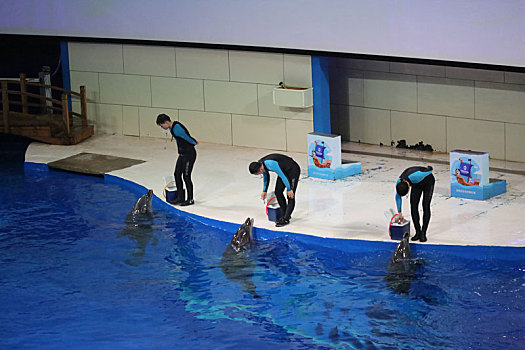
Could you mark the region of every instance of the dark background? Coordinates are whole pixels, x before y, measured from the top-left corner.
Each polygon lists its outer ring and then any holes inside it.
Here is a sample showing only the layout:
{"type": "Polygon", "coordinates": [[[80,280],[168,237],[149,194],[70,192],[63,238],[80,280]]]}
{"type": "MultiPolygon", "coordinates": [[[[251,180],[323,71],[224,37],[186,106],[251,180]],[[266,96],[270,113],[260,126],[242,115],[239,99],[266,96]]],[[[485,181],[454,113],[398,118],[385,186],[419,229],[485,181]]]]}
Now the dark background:
{"type": "Polygon", "coordinates": [[[0,35],[0,78],[18,78],[20,73],[25,73],[28,78],[37,78],[43,66],[49,66],[52,74],[56,71],[56,73],[51,77],[52,85],[62,87],[62,68],[60,64],[60,38],[46,37],[11,35],[0,35]]]}

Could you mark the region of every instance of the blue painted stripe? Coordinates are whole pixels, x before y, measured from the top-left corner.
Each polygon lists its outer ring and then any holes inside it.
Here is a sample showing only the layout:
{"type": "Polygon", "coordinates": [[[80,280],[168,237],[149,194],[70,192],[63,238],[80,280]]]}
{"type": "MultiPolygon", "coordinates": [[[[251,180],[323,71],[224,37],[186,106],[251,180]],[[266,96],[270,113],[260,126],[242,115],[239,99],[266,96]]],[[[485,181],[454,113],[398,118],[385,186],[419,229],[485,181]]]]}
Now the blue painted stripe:
{"type": "Polygon", "coordinates": [[[34,173],[34,172],[49,171],[49,168],[47,164],[45,163],[25,162],[24,163],[24,172],[26,175],[34,173]]]}
{"type": "MultiPolygon", "coordinates": [[[[72,90],[71,87],[70,71],[69,60],[68,41],[61,41],[60,44],[61,60],[62,70],[62,74],[63,88],[68,90],[72,90]]],[[[68,100],[69,109],[71,110],[72,102],[70,94],[68,100]]]]}
{"type": "Polygon", "coordinates": [[[314,132],[330,134],[331,132],[330,107],[329,64],[327,57],[313,56],[311,58],[312,74],[313,100],[313,110],[314,132]]]}
{"type": "MultiPolygon", "coordinates": [[[[286,236],[304,243],[330,249],[335,249],[340,251],[360,253],[367,252],[375,252],[385,250],[394,250],[398,242],[396,241],[370,241],[354,239],[345,239],[327,238],[297,233],[278,231],[274,231],[267,229],[254,227],[255,233],[258,239],[262,240],[266,240],[278,238],[286,236]]],[[[426,243],[422,244],[410,244],[412,253],[427,251],[438,251],[450,255],[481,260],[493,259],[508,260],[525,260],[525,249],[521,247],[483,246],[439,245],[433,244],[426,243]]],[[[160,206],[169,211],[174,212],[178,215],[185,216],[203,224],[214,228],[223,230],[234,234],[240,225],[240,223],[234,223],[213,219],[182,211],[164,201],[155,195],[152,202],[156,206],[160,206]]],[[[113,175],[105,174],[104,179],[106,183],[110,183],[117,184],[137,195],[142,195],[147,189],[143,186],[128,180],[113,175]]],[[[46,163],[39,163],[25,162],[25,167],[43,170],[48,168],[46,163]]],[[[385,227],[385,237],[388,235],[385,227]]]]}
{"type": "MultiPolygon", "coordinates": [[[[340,251],[360,253],[367,252],[375,252],[383,250],[394,250],[398,242],[394,241],[390,242],[386,241],[370,241],[355,239],[346,239],[326,238],[310,235],[290,232],[276,231],[263,228],[254,227],[255,233],[258,239],[262,240],[266,240],[278,238],[286,236],[304,243],[330,249],[335,249],[340,251]]],[[[426,243],[424,244],[411,244],[411,249],[413,253],[428,251],[437,251],[452,255],[468,258],[472,258],[482,260],[490,259],[513,260],[521,260],[525,259],[525,249],[521,247],[477,246],[439,245],[426,243]]],[[[205,225],[232,233],[232,236],[236,231],[242,222],[234,223],[208,218],[180,210],[154,195],[154,205],[159,205],[169,211],[175,212],[179,215],[188,217],[205,225]]],[[[142,195],[146,191],[145,187],[124,179],[111,175],[105,175],[105,179],[112,183],[123,185],[127,189],[131,190],[138,195],[142,195]],[[132,190],[134,185],[137,190],[132,190]]],[[[386,227],[385,229],[385,237],[388,235],[386,227]]]]}

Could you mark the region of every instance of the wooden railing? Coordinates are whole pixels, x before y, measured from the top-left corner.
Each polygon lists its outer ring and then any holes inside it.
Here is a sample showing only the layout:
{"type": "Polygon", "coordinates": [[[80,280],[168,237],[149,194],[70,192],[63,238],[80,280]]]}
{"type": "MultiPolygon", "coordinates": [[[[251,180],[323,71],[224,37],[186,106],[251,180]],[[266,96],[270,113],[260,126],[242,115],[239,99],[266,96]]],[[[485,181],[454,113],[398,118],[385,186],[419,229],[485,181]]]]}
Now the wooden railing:
{"type": "Polygon", "coordinates": [[[19,80],[1,80],[2,109],[3,119],[3,132],[9,134],[11,118],[22,117],[35,117],[36,115],[29,112],[30,107],[40,108],[45,113],[53,111],[59,112],[65,133],[69,136],[71,132],[72,118],[76,117],[80,118],[82,127],[87,127],[87,107],[86,86],[80,86],[80,92],[76,92],[58,87],[34,82],[28,82],[25,74],[21,73],[19,80]],[[61,100],[55,99],[38,94],[27,92],[28,86],[31,86],[61,92],[61,100]],[[77,98],[80,100],[80,113],[72,112],[69,105],[68,97],[77,98]],[[21,105],[21,112],[11,111],[10,105],[21,105]],[[19,89],[10,90],[8,85],[18,85],[19,89]],[[12,96],[20,96],[20,100],[9,99],[12,96]],[[35,103],[29,102],[29,98],[39,101],[35,103]]]}

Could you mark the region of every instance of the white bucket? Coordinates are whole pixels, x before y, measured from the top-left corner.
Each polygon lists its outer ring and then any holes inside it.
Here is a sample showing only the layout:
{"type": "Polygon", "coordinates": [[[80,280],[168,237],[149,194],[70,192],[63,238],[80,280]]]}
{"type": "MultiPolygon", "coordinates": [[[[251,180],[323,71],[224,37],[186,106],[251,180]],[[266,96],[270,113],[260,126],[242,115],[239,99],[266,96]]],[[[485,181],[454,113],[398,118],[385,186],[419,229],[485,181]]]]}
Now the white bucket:
{"type": "Polygon", "coordinates": [[[271,221],[275,222],[281,218],[283,214],[273,191],[269,193],[267,193],[266,202],[266,213],[268,217],[269,221],[271,221]]]}

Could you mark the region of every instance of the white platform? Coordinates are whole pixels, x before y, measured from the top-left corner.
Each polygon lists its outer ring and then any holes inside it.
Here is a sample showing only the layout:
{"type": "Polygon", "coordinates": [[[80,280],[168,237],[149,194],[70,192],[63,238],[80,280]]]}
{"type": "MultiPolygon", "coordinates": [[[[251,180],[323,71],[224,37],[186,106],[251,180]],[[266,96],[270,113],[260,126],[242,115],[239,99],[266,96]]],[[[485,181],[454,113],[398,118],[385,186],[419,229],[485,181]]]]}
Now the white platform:
{"type": "MultiPolygon", "coordinates": [[[[263,201],[259,198],[262,187],[262,179],[248,173],[248,164],[273,151],[269,150],[209,144],[200,144],[197,148],[198,155],[193,174],[195,193],[195,205],[177,209],[220,220],[241,223],[248,216],[255,218],[255,225],[277,231],[292,232],[326,237],[383,241],[389,241],[387,229],[388,222],[383,213],[390,208],[395,208],[395,184],[398,177],[405,168],[422,163],[394,158],[352,154],[343,154],[344,159],[358,161],[362,163],[362,174],[335,181],[307,177],[307,153],[285,153],[291,156],[300,164],[302,172],[297,191],[296,207],[290,225],[278,229],[266,218],[263,201]]],[[[487,245],[525,247],[525,176],[490,171],[493,178],[506,178],[509,192],[482,202],[473,200],[450,197],[449,164],[433,164],[436,183],[432,206],[432,217],[427,235],[428,242],[419,244],[487,245]]],[[[76,146],[56,146],[32,142],[27,151],[26,162],[47,163],[82,152],[88,152],[142,159],[144,163],[110,173],[153,189],[158,197],[163,198],[164,177],[173,173],[177,152],[175,143],[160,139],[110,135],[94,136],[76,146]]],[[[408,200],[403,198],[403,212],[410,220],[408,200]]],[[[276,179],[272,176],[271,189],[276,179]]]]}

